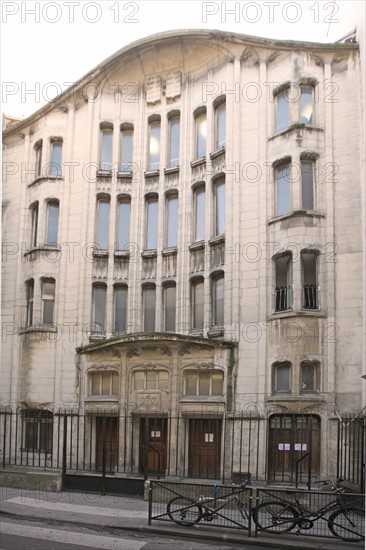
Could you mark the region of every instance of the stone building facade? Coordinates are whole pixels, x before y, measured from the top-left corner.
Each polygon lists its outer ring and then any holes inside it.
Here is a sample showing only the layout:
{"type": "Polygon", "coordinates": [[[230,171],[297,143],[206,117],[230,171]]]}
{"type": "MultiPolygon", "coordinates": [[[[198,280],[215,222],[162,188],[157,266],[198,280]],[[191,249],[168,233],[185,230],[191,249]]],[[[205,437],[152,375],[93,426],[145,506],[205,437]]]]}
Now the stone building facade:
{"type": "Polygon", "coordinates": [[[4,130],[3,244],[3,355],[0,394],[3,405],[22,411],[21,449],[43,454],[47,437],[55,440],[54,431],[46,430],[61,409],[81,413],[93,465],[98,467],[101,436],[108,443],[111,469],[139,473],[146,459],[149,468],[171,476],[220,477],[220,472],[240,470],[242,451],[253,458],[257,479],[293,480],[295,463],[303,457],[313,478],[335,475],[336,419],[343,414],[361,411],[362,404],[363,267],[359,50],[356,42],[329,44],[276,41],[221,32],[185,31],[154,35],[124,48],[89,73],[59,97],[23,121],[11,124],[4,130]],[[242,419],[258,423],[249,443],[242,419]],[[233,443],[241,440],[240,453],[233,443]]]}

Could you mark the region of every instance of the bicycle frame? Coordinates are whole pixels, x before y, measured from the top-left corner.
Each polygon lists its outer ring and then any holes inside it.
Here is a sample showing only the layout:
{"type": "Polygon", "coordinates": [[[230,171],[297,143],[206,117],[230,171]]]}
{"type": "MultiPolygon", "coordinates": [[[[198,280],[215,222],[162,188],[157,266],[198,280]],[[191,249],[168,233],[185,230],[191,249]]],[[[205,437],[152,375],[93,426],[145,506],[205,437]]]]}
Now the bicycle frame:
{"type": "MultiPolygon", "coordinates": [[[[227,497],[219,498],[215,495],[214,497],[200,497],[197,502],[201,507],[203,511],[201,518],[206,521],[212,521],[215,517],[220,517],[225,518],[225,515],[218,513],[228,506],[231,502],[235,502],[243,519],[244,520],[250,522],[251,515],[247,504],[237,496],[242,490],[242,488],[238,488],[238,490],[231,495],[227,497]],[[213,507],[207,505],[212,502],[214,505],[213,507]],[[218,505],[215,504],[219,501],[224,501],[218,505]]],[[[232,519],[230,521],[237,525],[246,528],[246,527],[232,519]]]]}

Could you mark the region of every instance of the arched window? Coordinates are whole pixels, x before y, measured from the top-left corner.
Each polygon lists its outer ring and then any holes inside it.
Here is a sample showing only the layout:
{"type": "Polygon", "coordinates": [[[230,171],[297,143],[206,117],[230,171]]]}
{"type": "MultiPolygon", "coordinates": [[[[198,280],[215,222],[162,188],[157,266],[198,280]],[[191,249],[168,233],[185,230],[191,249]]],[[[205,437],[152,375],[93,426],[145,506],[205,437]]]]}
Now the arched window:
{"type": "Polygon", "coordinates": [[[218,370],[208,369],[187,369],[184,374],[184,396],[200,396],[204,397],[213,396],[223,396],[223,372],[218,370]]]}
{"type": "Polygon", "coordinates": [[[300,365],[300,393],[318,393],[320,390],[320,367],[317,362],[309,361],[303,361],[300,365]]]}

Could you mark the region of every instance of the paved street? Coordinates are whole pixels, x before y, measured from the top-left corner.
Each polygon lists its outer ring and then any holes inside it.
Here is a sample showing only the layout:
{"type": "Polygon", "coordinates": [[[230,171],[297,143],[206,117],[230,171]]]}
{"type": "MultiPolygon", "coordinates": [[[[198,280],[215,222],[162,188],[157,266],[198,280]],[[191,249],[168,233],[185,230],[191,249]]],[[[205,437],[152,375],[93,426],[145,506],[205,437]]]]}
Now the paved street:
{"type": "MultiPolygon", "coordinates": [[[[77,528],[73,525],[55,526],[52,522],[30,521],[6,519],[1,522],[0,550],[171,550],[179,546],[179,550],[211,550],[216,548],[222,550],[236,549],[246,550],[246,545],[231,543],[226,544],[218,542],[202,543],[202,539],[165,536],[151,534],[147,535],[134,532],[122,531],[97,527],[93,528],[77,528]]],[[[257,546],[250,545],[251,550],[261,549],[261,544],[257,546]]]]}

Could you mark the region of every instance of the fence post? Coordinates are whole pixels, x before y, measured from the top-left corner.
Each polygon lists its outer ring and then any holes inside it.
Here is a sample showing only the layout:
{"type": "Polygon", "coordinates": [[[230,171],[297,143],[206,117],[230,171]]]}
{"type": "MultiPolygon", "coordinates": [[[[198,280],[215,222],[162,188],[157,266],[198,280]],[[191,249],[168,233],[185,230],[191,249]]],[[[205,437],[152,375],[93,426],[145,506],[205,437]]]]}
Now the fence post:
{"type": "Polygon", "coordinates": [[[67,416],[68,415],[64,414],[63,423],[63,438],[62,459],[62,478],[61,485],[63,491],[65,489],[66,479],[66,467],[67,445],[67,416]]]}
{"type": "Polygon", "coordinates": [[[148,455],[149,429],[149,418],[145,416],[145,424],[144,445],[144,481],[146,481],[148,476],[147,477],[148,465],[148,455]]]}
{"type": "Polygon", "coordinates": [[[106,491],[106,417],[104,414],[102,426],[103,431],[102,438],[102,480],[101,495],[105,495],[106,491]]]}
{"type": "Polygon", "coordinates": [[[6,436],[7,418],[7,412],[4,412],[4,428],[3,447],[3,469],[5,468],[5,464],[6,448],[6,436]]]}
{"type": "Polygon", "coordinates": [[[149,527],[151,525],[152,511],[152,501],[153,493],[152,495],[153,489],[152,490],[153,481],[150,480],[149,485],[149,494],[148,505],[149,503],[148,512],[148,523],[149,527]]]}

